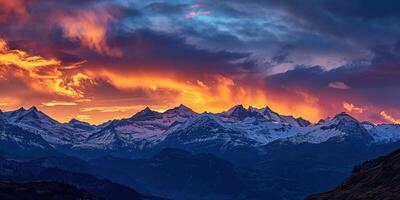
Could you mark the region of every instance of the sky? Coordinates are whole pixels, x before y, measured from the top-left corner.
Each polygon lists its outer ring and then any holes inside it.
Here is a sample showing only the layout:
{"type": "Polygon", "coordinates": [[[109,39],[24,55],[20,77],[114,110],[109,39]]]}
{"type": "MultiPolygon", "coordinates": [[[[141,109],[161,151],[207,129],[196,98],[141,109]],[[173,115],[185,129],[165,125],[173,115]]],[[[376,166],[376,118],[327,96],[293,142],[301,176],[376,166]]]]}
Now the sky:
{"type": "Polygon", "coordinates": [[[183,104],[198,112],[221,112],[235,105],[262,107],[268,106],[279,113],[307,119],[314,122],[343,111],[347,112],[361,120],[368,120],[375,123],[400,123],[400,2],[396,0],[245,0],[189,0],[185,1],[167,0],[16,0],[0,0],[0,109],[6,111],[34,106],[63,123],[73,118],[97,124],[116,118],[126,118],[148,106],[153,110],[162,111],[183,104]]]}

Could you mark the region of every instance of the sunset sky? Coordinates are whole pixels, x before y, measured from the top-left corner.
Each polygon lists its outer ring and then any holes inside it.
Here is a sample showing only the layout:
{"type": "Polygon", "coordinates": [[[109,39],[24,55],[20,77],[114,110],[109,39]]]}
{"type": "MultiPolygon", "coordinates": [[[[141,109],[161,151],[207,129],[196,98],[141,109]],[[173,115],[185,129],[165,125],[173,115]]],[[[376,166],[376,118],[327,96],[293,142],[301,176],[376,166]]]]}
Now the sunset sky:
{"type": "Polygon", "coordinates": [[[260,107],[268,106],[282,114],[289,114],[316,122],[320,119],[345,111],[361,120],[369,120],[376,123],[400,123],[400,1],[392,0],[371,1],[367,0],[247,0],[190,0],[186,1],[164,0],[11,0],[0,0],[0,109],[6,111],[34,106],[62,122],[75,118],[97,124],[116,118],[128,117],[147,106],[154,110],[161,111],[183,104],[198,112],[221,112],[237,104],[260,107]]]}

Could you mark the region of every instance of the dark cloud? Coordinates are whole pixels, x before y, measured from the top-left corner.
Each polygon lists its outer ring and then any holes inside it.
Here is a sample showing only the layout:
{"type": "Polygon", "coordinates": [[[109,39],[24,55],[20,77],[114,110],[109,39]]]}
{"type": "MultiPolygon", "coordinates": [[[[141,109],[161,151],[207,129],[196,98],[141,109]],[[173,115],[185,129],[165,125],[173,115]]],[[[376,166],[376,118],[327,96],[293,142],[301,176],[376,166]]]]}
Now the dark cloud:
{"type": "Polygon", "coordinates": [[[175,4],[158,2],[154,2],[149,4],[145,7],[145,8],[158,13],[171,14],[176,14],[183,13],[184,9],[188,8],[191,5],[187,4],[175,4]]]}
{"type": "Polygon", "coordinates": [[[373,59],[369,61],[364,61],[354,62],[332,70],[327,70],[321,66],[298,66],[294,69],[286,72],[270,76],[266,79],[268,87],[274,90],[291,93],[297,89],[303,89],[318,97],[322,105],[326,105],[328,111],[330,108],[332,112],[336,112],[340,108],[343,101],[349,101],[358,105],[371,106],[371,113],[379,113],[381,109],[389,108],[392,109],[400,109],[398,102],[400,101],[400,93],[396,92],[400,90],[400,54],[396,52],[394,46],[379,45],[372,49],[373,55],[373,59]],[[328,85],[333,82],[342,82],[351,88],[344,90],[338,90],[334,88],[329,88],[328,85]]]}
{"type": "Polygon", "coordinates": [[[249,58],[250,54],[246,53],[238,53],[226,51],[217,51],[215,52],[207,50],[199,49],[192,45],[188,44],[180,37],[174,35],[146,30],[137,30],[133,32],[120,32],[112,38],[109,39],[111,43],[123,50],[123,57],[115,57],[101,56],[93,54],[89,54],[87,58],[89,64],[94,67],[99,66],[113,66],[112,68],[116,70],[137,70],[146,67],[146,70],[159,71],[178,71],[182,73],[202,75],[206,76],[209,74],[228,74],[232,75],[240,73],[255,73],[258,69],[254,61],[249,58]]]}

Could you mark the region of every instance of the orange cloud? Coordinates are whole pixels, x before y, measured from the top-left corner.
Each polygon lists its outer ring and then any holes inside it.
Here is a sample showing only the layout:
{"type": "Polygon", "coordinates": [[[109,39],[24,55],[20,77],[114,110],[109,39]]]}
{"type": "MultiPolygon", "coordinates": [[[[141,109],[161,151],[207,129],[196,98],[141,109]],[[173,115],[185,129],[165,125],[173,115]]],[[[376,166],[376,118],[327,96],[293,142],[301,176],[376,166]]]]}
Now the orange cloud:
{"type": "Polygon", "coordinates": [[[117,49],[112,48],[108,45],[106,36],[107,34],[107,27],[110,22],[116,21],[115,17],[105,11],[101,12],[98,12],[87,10],[83,11],[80,11],[72,16],[66,15],[61,18],[59,22],[64,32],[64,36],[73,40],[79,41],[82,45],[86,47],[94,50],[100,53],[109,55],[114,56],[121,56],[122,52],[117,49]]]}
{"type": "MultiPolygon", "coordinates": [[[[90,77],[106,80],[109,83],[120,90],[129,92],[140,90],[146,92],[149,99],[148,102],[153,102],[141,107],[149,106],[153,109],[158,110],[164,110],[180,104],[184,104],[198,112],[221,112],[237,104],[242,104],[247,107],[248,106],[262,107],[269,106],[278,112],[285,114],[290,114],[299,117],[301,116],[316,122],[322,116],[318,106],[318,99],[304,91],[297,91],[300,99],[296,100],[292,98],[283,99],[269,98],[276,96],[270,93],[260,86],[243,84],[238,81],[226,76],[218,75],[211,75],[205,80],[199,80],[189,81],[182,77],[171,75],[159,75],[151,73],[130,72],[123,74],[106,70],[97,71],[87,72],[90,77]]],[[[140,109],[136,106],[114,106],[84,108],[83,112],[97,111],[102,112],[115,112],[136,111],[140,109]]]]}
{"type": "Polygon", "coordinates": [[[13,109],[19,106],[21,102],[22,101],[18,98],[12,97],[0,97],[0,105],[2,109],[7,109],[11,108],[13,109]]]}
{"type": "Polygon", "coordinates": [[[68,75],[61,70],[65,67],[58,59],[52,58],[45,58],[40,56],[30,55],[26,52],[21,50],[9,50],[6,40],[0,39],[0,64],[1,68],[0,75],[4,80],[12,76],[23,80],[28,83],[27,85],[38,92],[47,93],[53,93],[64,96],[75,98],[81,98],[84,96],[81,84],[85,81],[91,81],[89,77],[83,73],[79,73],[68,75]]]}
{"type": "Polygon", "coordinates": [[[48,107],[61,106],[74,106],[78,104],[75,102],[58,101],[49,101],[51,102],[46,102],[41,104],[48,107]]]}
{"type": "Polygon", "coordinates": [[[77,115],[76,117],[78,120],[87,121],[91,120],[91,116],[89,115],[77,115]]]}
{"type": "MultiPolygon", "coordinates": [[[[129,111],[132,113],[139,111],[144,108],[148,106],[146,105],[133,105],[131,106],[108,106],[90,107],[83,108],[82,107],[81,112],[92,112],[97,111],[102,113],[121,112],[125,112],[129,111]]],[[[170,107],[162,106],[151,106],[151,109],[162,112],[166,110],[170,107]]]]}
{"type": "Polygon", "coordinates": [[[400,119],[397,119],[392,116],[388,114],[384,111],[381,111],[380,114],[383,118],[392,123],[399,124],[400,124],[400,119]]]}
{"type": "Polygon", "coordinates": [[[350,112],[352,112],[363,113],[365,110],[365,108],[358,107],[351,103],[345,102],[343,102],[343,108],[350,112]]]}

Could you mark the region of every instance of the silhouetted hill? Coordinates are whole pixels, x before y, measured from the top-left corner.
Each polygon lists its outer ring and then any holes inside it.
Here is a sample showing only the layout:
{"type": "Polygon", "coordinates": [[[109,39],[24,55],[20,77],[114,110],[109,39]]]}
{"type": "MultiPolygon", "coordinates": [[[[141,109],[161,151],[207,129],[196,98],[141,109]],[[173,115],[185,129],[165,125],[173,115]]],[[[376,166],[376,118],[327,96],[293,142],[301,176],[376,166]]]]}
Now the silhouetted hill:
{"type": "Polygon", "coordinates": [[[112,200],[110,199],[120,200],[124,199],[135,200],[139,200],[143,199],[142,195],[130,188],[110,181],[105,179],[100,179],[94,176],[88,174],[78,173],[56,168],[50,168],[44,167],[36,162],[25,162],[2,159],[0,157],[0,180],[7,181],[29,182],[32,181],[50,181],[67,183],[90,192],[94,196],[112,200]]]}
{"type": "Polygon", "coordinates": [[[132,177],[152,194],[174,199],[205,199],[209,198],[224,199],[231,199],[243,191],[243,183],[238,179],[238,175],[233,165],[227,161],[210,154],[193,154],[182,150],[169,148],[162,151],[157,155],[151,158],[145,159],[137,159],[133,160],[108,156],[96,159],[89,162],[93,165],[100,165],[114,169],[118,169],[123,172],[132,177]]]}
{"type": "Polygon", "coordinates": [[[384,156],[374,160],[368,161],[361,165],[354,168],[353,173],[345,182],[332,191],[314,195],[306,199],[311,200],[342,200],[346,199],[369,200],[389,200],[400,199],[400,149],[386,156],[384,156]]]}
{"type": "Polygon", "coordinates": [[[63,183],[55,182],[43,182],[45,181],[37,182],[12,182],[0,181],[0,199],[5,200],[21,200],[23,199],[36,200],[93,200],[98,199],[86,191],[81,189],[79,189],[74,186],[63,183]]]}

